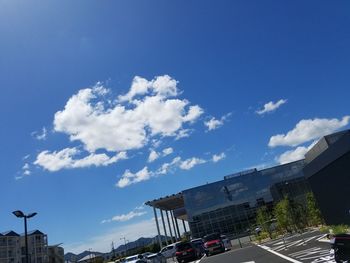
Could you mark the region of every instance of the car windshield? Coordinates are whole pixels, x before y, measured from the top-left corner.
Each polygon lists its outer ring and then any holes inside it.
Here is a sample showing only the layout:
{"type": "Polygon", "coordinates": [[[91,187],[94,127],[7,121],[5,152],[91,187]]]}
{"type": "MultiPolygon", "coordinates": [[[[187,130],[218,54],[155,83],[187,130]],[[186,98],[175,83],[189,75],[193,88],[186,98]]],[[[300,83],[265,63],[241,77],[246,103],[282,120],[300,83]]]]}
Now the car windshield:
{"type": "Polygon", "coordinates": [[[205,242],[212,240],[220,239],[220,235],[216,233],[212,234],[211,234],[204,237],[205,242]]]}

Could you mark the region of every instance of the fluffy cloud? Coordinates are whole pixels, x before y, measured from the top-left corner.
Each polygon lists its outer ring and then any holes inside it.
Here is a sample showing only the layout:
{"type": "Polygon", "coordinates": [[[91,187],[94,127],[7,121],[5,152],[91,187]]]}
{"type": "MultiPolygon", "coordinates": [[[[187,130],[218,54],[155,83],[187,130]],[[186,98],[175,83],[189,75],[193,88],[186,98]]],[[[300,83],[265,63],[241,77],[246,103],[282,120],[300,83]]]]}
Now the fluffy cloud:
{"type": "Polygon", "coordinates": [[[149,171],[147,166],[141,170],[135,173],[133,173],[128,170],[125,171],[121,178],[117,183],[116,186],[120,188],[123,188],[132,184],[134,184],[143,181],[149,180],[153,175],[153,173],[149,171]]]}
{"type": "Polygon", "coordinates": [[[54,172],[63,169],[80,168],[84,167],[97,166],[106,166],[116,162],[123,159],[127,159],[127,155],[126,152],[120,152],[114,156],[110,157],[103,153],[99,154],[92,153],[85,157],[80,159],[75,158],[81,153],[77,148],[66,148],[58,152],[56,151],[52,152],[48,151],[43,151],[39,153],[34,163],[36,165],[38,165],[49,171],[54,172]]]}
{"type": "Polygon", "coordinates": [[[229,113],[223,116],[219,119],[217,119],[213,117],[207,121],[204,122],[204,124],[207,128],[207,131],[215,130],[216,129],[220,127],[221,127],[231,114],[232,113],[229,113]]]}
{"type": "Polygon", "coordinates": [[[280,164],[290,163],[291,162],[303,159],[305,158],[305,154],[314,146],[317,141],[316,141],[311,144],[311,145],[307,147],[303,146],[300,146],[292,150],[286,151],[276,158],[276,161],[280,164]]]}
{"type": "Polygon", "coordinates": [[[131,211],[126,214],[117,215],[112,217],[111,219],[104,220],[100,223],[107,223],[115,221],[116,222],[123,222],[128,221],[136,217],[139,217],[146,214],[148,212],[144,211],[140,211],[145,207],[138,207],[131,211]]]}
{"type": "Polygon", "coordinates": [[[212,161],[215,163],[225,158],[226,157],[225,153],[220,153],[222,154],[214,154],[212,157],[212,161]]]}
{"type": "Polygon", "coordinates": [[[331,133],[349,124],[350,116],[345,116],[341,119],[322,119],[316,118],[314,119],[302,120],[296,125],[294,129],[290,131],[286,134],[281,134],[275,135],[271,137],[268,145],[271,147],[282,146],[296,146],[304,143],[309,141],[318,139],[321,137],[331,133]]]}
{"type": "Polygon", "coordinates": [[[54,131],[67,133],[72,141],[81,141],[88,151],[93,152],[99,149],[116,152],[143,148],[154,135],[180,137],[183,133],[183,128],[184,124],[194,122],[204,111],[197,105],[188,106],[189,102],[183,99],[170,98],[176,96],[180,93],[177,88],[177,81],[166,75],[157,77],[153,80],[149,81],[140,77],[135,77],[128,93],[119,97],[115,103],[110,103],[104,98],[108,91],[99,83],[94,87],[81,90],[70,98],[66,104],[63,110],[56,112],[54,120],[54,131]]]}
{"type": "Polygon", "coordinates": [[[130,170],[126,170],[116,184],[116,187],[123,188],[130,185],[151,179],[153,177],[164,175],[168,173],[177,170],[175,169],[189,170],[198,165],[206,163],[208,161],[200,158],[194,157],[183,160],[179,156],[174,158],[171,162],[164,163],[155,171],[149,171],[147,166],[141,170],[135,173],[130,172],[130,170]]]}
{"type": "Polygon", "coordinates": [[[173,148],[169,147],[167,149],[166,147],[163,151],[163,156],[165,156],[169,155],[173,153],[173,148]]]}
{"type": "Polygon", "coordinates": [[[152,162],[161,157],[164,157],[173,153],[173,149],[170,147],[168,148],[164,148],[162,152],[156,152],[156,151],[152,149],[150,152],[148,159],[149,164],[151,162],[152,162]]]}
{"type": "Polygon", "coordinates": [[[194,157],[192,158],[190,158],[181,162],[179,166],[179,168],[185,170],[189,170],[193,168],[193,167],[198,165],[201,164],[206,163],[206,160],[194,157]]]}
{"type": "Polygon", "coordinates": [[[266,113],[274,111],[279,108],[279,107],[287,102],[287,100],[285,99],[280,99],[279,101],[275,102],[271,101],[265,104],[264,105],[263,109],[259,110],[256,111],[257,114],[262,115],[266,113]]]}
{"type": "Polygon", "coordinates": [[[167,163],[163,163],[160,168],[156,171],[156,174],[163,175],[164,175],[175,169],[181,161],[181,158],[179,157],[175,157],[171,162],[167,163]]]}
{"type": "Polygon", "coordinates": [[[152,162],[159,158],[159,155],[156,151],[152,150],[151,150],[148,158],[148,162],[152,162]]]}

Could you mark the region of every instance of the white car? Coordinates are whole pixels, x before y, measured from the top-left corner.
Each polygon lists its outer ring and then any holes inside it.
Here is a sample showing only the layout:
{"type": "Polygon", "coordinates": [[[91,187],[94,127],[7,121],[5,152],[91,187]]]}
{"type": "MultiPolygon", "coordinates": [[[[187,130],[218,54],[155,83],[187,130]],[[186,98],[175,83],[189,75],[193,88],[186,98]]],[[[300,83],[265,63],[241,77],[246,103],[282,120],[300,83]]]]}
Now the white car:
{"type": "Polygon", "coordinates": [[[164,254],[158,253],[154,253],[156,254],[151,254],[147,256],[147,260],[151,263],[166,263],[167,260],[166,259],[163,255],[164,254]]]}
{"type": "Polygon", "coordinates": [[[145,263],[149,262],[144,258],[144,256],[140,254],[136,255],[135,255],[127,257],[123,260],[123,262],[134,263],[145,263]]]}
{"type": "Polygon", "coordinates": [[[168,258],[175,257],[176,249],[176,245],[181,242],[176,242],[178,243],[174,243],[167,246],[161,249],[160,253],[166,258],[168,258]]]}

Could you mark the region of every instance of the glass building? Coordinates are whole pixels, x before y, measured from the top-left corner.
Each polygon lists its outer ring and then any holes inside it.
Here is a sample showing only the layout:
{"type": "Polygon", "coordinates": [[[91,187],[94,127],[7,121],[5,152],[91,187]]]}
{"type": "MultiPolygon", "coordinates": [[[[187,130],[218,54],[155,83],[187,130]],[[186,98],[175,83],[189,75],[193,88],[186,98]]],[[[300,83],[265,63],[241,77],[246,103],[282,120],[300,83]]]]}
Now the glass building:
{"type": "Polygon", "coordinates": [[[304,160],[299,161],[258,171],[255,169],[224,177],[224,180],[204,185],[186,190],[182,191],[188,221],[191,231],[192,237],[202,237],[207,234],[215,232],[237,235],[243,234],[249,230],[255,222],[257,208],[264,206],[272,208],[274,202],[281,200],[286,194],[293,199],[302,203],[308,190],[308,185],[303,174],[304,160]]]}
{"type": "Polygon", "coordinates": [[[158,220],[157,209],[160,213],[163,225],[164,234],[168,239],[169,235],[172,241],[180,239],[180,234],[178,220],[181,220],[185,231],[187,223],[193,238],[202,237],[207,234],[215,232],[232,236],[246,235],[248,230],[254,228],[257,209],[262,206],[272,209],[275,204],[287,195],[298,203],[305,204],[306,195],[309,191],[313,191],[325,221],[328,224],[350,224],[350,205],[344,201],[344,197],[350,190],[349,172],[350,168],[350,129],[325,136],[318,141],[305,155],[305,159],[261,170],[254,169],[226,176],[222,180],[182,191],[182,192],[146,202],[149,206],[153,207],[159,238],[161,234],[161,228],[158,220]]]}

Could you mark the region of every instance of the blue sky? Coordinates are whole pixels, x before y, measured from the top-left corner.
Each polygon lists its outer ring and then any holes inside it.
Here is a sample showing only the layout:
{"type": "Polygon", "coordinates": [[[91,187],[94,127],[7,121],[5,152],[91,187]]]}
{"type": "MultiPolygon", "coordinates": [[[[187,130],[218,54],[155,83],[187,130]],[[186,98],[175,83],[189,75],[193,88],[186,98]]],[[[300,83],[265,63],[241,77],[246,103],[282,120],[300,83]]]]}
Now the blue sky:
{"type": "Polygon", "coordinates": [[[37,228],[47,233],[51,244],[63,242],[66,250],[77,252],[90,248],[102,251],[109,251],[111,240],[118,245],[122,236],[132,241],[140,235],[149,236],[155,235],[152,210],[143,206],[143,202],[208,182],[219,180],[225,175],[252,167],[266,167],[301,158],[313,142],[325,134],[338,130],[349,128],[350,66],[350,3],[346,1],[204,1],[34,1],[0,0],[0,81],[1,85],[0,124],[1,155],[0,196],[0,232],[11,229],[22,233],[22,223],[10,213],[16,209],[39,214],[30,221],[30,229],[37,228]]]}

